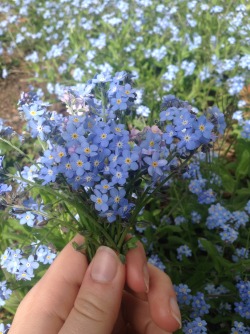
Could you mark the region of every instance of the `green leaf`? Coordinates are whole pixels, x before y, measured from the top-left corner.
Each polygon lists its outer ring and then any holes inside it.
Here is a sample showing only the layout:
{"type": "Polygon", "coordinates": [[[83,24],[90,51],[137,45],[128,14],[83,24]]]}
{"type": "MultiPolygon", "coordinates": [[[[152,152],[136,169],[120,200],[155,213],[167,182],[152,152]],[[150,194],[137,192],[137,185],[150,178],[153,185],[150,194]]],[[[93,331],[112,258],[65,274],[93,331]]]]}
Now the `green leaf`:
{"type": "Polygon", "coordinates": [[[213,261],[214,265],[214,269],[215,268],[217,272],[221,272],[221,265],[219,260],[220,256],[216,248],[213,244],[213,243],[205,239],[201,238],[199,239],[202,245],[209,255],[213,261]]]}
{"type": "Polygon", "coordinates": [[[233,193],[235,188],[236,182],[233,178],[233,177],[228,174],[224,174],[222,177],[223,185],[226,191],[230,193],[233,193]]]}
{"type": "Polygon", "coordinates": [[[238,165],[236,171],[236,177],[239,179],[241,179],[247,176],[249,170],[250,154],[248,151],[248,150],[245,149],[242,154],[238,165]]]}

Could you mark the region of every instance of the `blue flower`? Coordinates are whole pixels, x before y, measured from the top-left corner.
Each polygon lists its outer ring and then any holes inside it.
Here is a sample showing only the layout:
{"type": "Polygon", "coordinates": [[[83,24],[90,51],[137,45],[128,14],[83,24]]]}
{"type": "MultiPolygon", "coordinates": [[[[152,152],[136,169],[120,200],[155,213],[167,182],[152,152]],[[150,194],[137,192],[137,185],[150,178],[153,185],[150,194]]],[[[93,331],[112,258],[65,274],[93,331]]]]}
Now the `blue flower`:
{"type": "Polygon", "coordinates": [[[163,271],[167,268],[166,267],[160,259],[158,255],[156,254],[152,254],[148,259],[148,263],[150,263],[158,268],[163,271]]]}
{"type": "Polygon", "coordinates": [[[54,166],[50,168],[44,167],[40,170],[39,177],[39,178],[43,180],[42,186],[50,182],[54,182],[56,179],[58,172],[58,168],[54,166]]]}
{"type": "Polygon", "coordinates": [[[168,162],[164,159],[160,159],[160,153],[158,152],[154,152],[152,156],[153,157],[146,157],[143,159],[146,164],[149,165],[148,170],[148,174],[152,176],[155,176],[156,174],[160,176],[164,174],[163,173],[162,167],[164,167],[167,163],[168,162]]]}
{"type": "Polygon", "coordinates": [[[10,185],[5,184],[1,183],[0,184],[0,195],[5,194],[3,193],[10,192],[12,190],[12,186],[10,185]]]}
{"type": "Polygon", "coordinates": [[[202,316],[209,313],[210,305],[206,303],[205,298],[203,293],[199,292],[197,292],[197,294],[193,296],[192,304],[193,310],[191,314],[191,317],[194,318],[202,316]]]}
{"type": "Polygon", "coordinates": [[[223,134],[225,130],[226,126],[225,118],[223,113],[216,107],[215,106],[210,109],[209,108],[209,113],[211,116],[211,117],[210,121],[214,124],[215,128],[219,133],[219,134],[223,134]]]}
{"type": "Polygon", "coordinates": [[[135,96],[135,91],[131,86],[130,84],[125,84],[125,85],[122,90],[121,92],[123,95],[128,97],[129,98],[134,98],[135,96]]]}
{"type": "Polygon", "coordinates": [[[0,307],[4,306],[6,301],[7,300],[9,299],[12,293],[12,290],[7,287],[7,283],[6,281],[2,281],[1,283],[0,281],[0,307]]]}
{"type": "Polygon", "coordinates": [[[193,320],[194,321],[188,322],[188,323],[184,325],[183,330],[184,334],[203,334],[207,333],[207,327],[206,329],[207,322],[199,317],[198,317],[193,320]]]}
{"type": "Polygon", "coordinates": [[[177,143],[178,148],[185,148],[188,150],[193,150],[199,147],[200,144],[199,139],[199,138],[196,134],[192,132],[192,129],[190,129],[184,132],[178,132],[178,134],[177,135],[180,140],[178,144],[177,143]]]}
{"type": "Polygon", "coordinates": [[[39,246],[36,251],[37,261],[42,263],[43,264],[52,264],[56,256],[56,254],[50,250],[47,246],[43,245],[39,245],[39,246]]]}
{"type": "Polygon", "coordinates": [[[250,329],[250,327],[246,327],[242,322],[234,321],[233,324],[233,328],[232,326],[230,334],[248,334],[250,329]]]}
{"type": "Polygon", "coordinates": [[[71,164],[73,171],[75,171],[76,175],[81,176],[87,171],[91,170],[91,165],[87,157],[83,154],[79,155],[75,153],[73,154],[72,154],[69,160],[70,165],[71,164]]]}
{"type": "Polygon", "coordinates": [[[156,150],[159,151],[160,151],[160,146],[162,138],[160,134],[152,132],[153,131],[149,130],[146,133],[146,139],[141,142],[140,147],[141,148],[143,149],[143,154],[145,151],[145,154],[151,154],[151,152],[156,150]]]}
{"type": "Polygon", "coordinates": [[[177,131],[181,131],[184,129],[188,129],[192,127],[193,127],[194,119],[195,121],[195,116],[190,113],[189,111],[184,109],[175,117],[173,121],[175,126],[175,130],[177,131]]]}
{"type": "Polygon", "coordinates": [[[39,120],[41,115],[43,115],[46,111],[46,109],[42,107],[41,106],[39,102],[39,104],[35,102],[34,103],[27,105],[23,105],[22,107],[22,111],[24,112],[26,120],[34,120],[38,121],[39,120]]]}
{"type": "Polygon", "coordinates": [[[29,125],[31,129],[31,136],[34,137],[38,137],[42,140],[45,140],[47,134],[51,132],[51,128],[50,126],[46,124],[46,119],[41,117],[36,121],[33,121],[33,120],[29,122],[29,125]]]}
{"type": "Polygon", "coordinates": [[[189,285],[184,284],[180,284],[177,286],[178,285],[174,285],[174,288],[177,296],[178,304],[183,305],[190,305],[190,304],[192,300],[191,289],[187,286],[189,285]]]}
{"type": "Polygon", "coordinates": [[[104,127],[100,127],[100,125],[96,126],[95,126],[92,131],[93,135],[93,144],[98,144],[102,147],[107,147],[112,138],[113,138],[114,134],[111,133],[111,130],[109,125],[105,125],[104,127]]]}
{"type": "Polygon", "coordinates": [[[112,184],[114,183],[108,182],[109,181],[105,179],[101,181],[101,183],[96,185],[95,188],[99,190],[103,193],[106,193],[115,186],[112,184]]]}
{"type": "Polygon", "coordinates": [[[5,334],[7,334],[11,326],[10,324],[3,325],[5,324],[1,323],[0,324],[0,333],[5,334]]]}
{"type": "Polygon", "coordinates": [[[112,188],[110,191],[110,193],[111,197],[110,197],[108,202],[111,207],[115,210],[120,206],[120,204],[125,196],[126,194],[126,192],[124,188],[116,189],[118,188],[112,188]]]}
{"type": "Polygon", "coordinates": [[[17,279],[24,279],[28,280],[34,277],[34,269],[37,269],[39,266],[39,264],[35,259],[33,255],[30,255],[27,260],[24,258],[20,260],[20,264],[21,262],[17,275],[17,279]]]}
{"type": "Polygon", "coordinates": [[[121,92],[117,92],[116,95],[116,97],[111,99],[111,103],[112,107],[111,109],[112,111],[121,110],[125,110],[127,109],[127,105],[128,97],[124,97],[121,92]]]}
{"type": "Polygon", "coordinates": [[[62,134],[62,138],[66,141],[68,147],[76,145],[80,143],[80,141],[85,139],[84,137],[85,131],[83,127],[76,127],[78,126],[74,123],[69,123],[66,128],[66,132],[65,130],[62,134]]]}
{"type": "Polygon", "coordinates": [[[81,140],[81,144],[80,146],[76,148],[75,152],[79,154],[84,154],[88,157],[92,157],[97,155],[98,147],[97,145],[90,144],[85,140],[81,140]]]}
{"type": "Polygon", "coordinates": [[[186,245],[181,245],[181,246],[177,248],[177,258],[180,262],[183,258],[183,256],[187,257],[191,257],[192,256],[192,252],[190,248],[186,245]]]}
{"type": "Polygon", "coordinates": [[[222,240],[226,242],[227,243],[232,243],[238,238],[238,234],[239,234],[237,231],[230,227],[225,225],[225,226],[222,227],[222,231],[219,234],[222,240]]]}
{"type": "Polygon", "coordinates": [[[20,224],[22,225],[26,224],[31,227],[33,227],[35,224],[35,215],[34,215],[29,211],[27,211],[27,212],[21,215],[20,216],[20,224]]]}
{"type": "Polygon", "coordinates": [[[118,158],[117,163],[121,166],[124,171],[133,170],[133,171],[137,170],[139,166],[138,166],[137,162],[139,158],[139,155],[136,153],[131,152],[128,150],[123,150],[122,152],[122,156],[118,158]]]}
{"type": "Polygon", "coordinates": [[[214,125],[210,122],[208,121],[204,115],[203,115],[198,118],[197,122],[194,122],[193,126],[195,130],[195,134],[199,135],[197,136],[202,136],[206,138],[208,140],[210,140],[211,136],[211,132],[214,127],[214,125]]]}
{"type": "Polygon", "coordinates": [[[124,219],[128,219],[130,215],[131,211],[135,206],[135,204],[133,203],[129,203],[127,199],[123,198],[121,202],[120,200],[119,207],[119,208],[117,212],[120,217],[124,219]]]}
{"type": "Polygon", "coordinates": [[[172,120],[175,118],[179,111],[178,112],[178,108],[174,107],[171,107],[167,109],[162,111],[159,116],[161,121],[172,120]]]}
{"type": "Polygon", "coordinates": [[[112,177],[112,182],[114,185],[117,184],[121,185],[121,186],[125,184],[128,177],[128,172],[123,170],[120,166],[115,167],[117,168],[112,168],[111,167],[110,172],[113,176],[112,177]]]}
{"type": "Polygon", "coordinates": [[[175,136],[176,136],[176,132],[174,126],[170,125],[167,125],[165,131],[165,133],[163,133],[163,138],[168,145],[172,143],[175,136]]]}
{"type": "Polygon", "coordinates": [[[96,189],[94,191],[94,196],[93,193],[90,197],[90,198],[95,204],[95,209],[98,211],[106,212],[108,210],[108,206],[107,204],[108,200],[108,196],[106,194],[102,194],[101,192],[96,189]]]}

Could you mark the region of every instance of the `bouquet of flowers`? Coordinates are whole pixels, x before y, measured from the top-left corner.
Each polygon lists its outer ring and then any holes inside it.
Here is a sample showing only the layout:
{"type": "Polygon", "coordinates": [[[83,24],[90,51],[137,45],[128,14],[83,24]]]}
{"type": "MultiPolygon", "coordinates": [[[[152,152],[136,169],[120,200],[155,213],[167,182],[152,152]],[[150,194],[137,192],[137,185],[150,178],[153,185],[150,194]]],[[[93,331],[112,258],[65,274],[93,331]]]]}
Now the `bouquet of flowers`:
{"type": "MultiPolygon", "coordinates": [[[[136,238],[126,239],[127,234],[133,231],[139,214],[151,200],[155,198],[161,189],[165,187],[188,168],[188,160],[200,149],[204,152],[208,152],[218,133],[223,133],[225,126],[224,116],[215,106],[205,115],[197,115],[190,104],[170,95],[164,97],[161,107],[160,118],[153,126],[146,126],[139,129],[133,127],[131,120],[135,109],[136,91],[133,87],[132,76],[125,72],[119,72],[112,76],[106,73],[99,74],[82,87],[72,87],[65,92],[61,100],[65,107],[65,114],[49,110],[49,104],[42,102],[34,92],[23,93],[19,102],[19,109],[22,116],[27,122],[27,129],[32,137],[38,139],[43,151],[35,161],[22,169],[14,177],[18,185],[15,189],[18,195],[18,203],[11,203],[5,199],[11,209],[11,214],[20,220],[20,224],[26,224],[32,227],[44,226],[51,221],[63,225],[58,216],[58,207],[69,215],[71,222],[67,227],[85,235],[85,243],[76,247],[84,250],[90,260],[100,245],[106,245],[114,249],[123,261],[128,249],[135,247],[136,238]],[[43,203],[44,193],[50,194],[51,202],[43,203]]],[[[2,185],[1,192],[2,196],[12,188],[2,185]]],[[[25,156],[24,152],[17,148],[20,154],[25,156]]],[[[7,139],[1,139],[13,146],[7,139]]]]}

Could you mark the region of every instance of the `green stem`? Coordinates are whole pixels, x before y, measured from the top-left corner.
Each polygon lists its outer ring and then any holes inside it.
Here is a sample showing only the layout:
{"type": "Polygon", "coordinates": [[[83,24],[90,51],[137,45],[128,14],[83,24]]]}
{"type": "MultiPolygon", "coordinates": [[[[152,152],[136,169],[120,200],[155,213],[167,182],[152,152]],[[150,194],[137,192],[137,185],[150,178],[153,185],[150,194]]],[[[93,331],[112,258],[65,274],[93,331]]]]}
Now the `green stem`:
{"type": "Polygon", "coordinates": [[[24,152],[14,145],[9,141],[0,137],[0,140],[7,144],[17,151],[18,152],[25,157],[29,158],[24,152]]]}
{"type": "Polygon", "coordinates": [[[122,233],[118,243],[117,246],[117,247],[119,251],[120,252],[125,239],[127,235],[130,228],[130,226],[127,226],[122,233]]]}

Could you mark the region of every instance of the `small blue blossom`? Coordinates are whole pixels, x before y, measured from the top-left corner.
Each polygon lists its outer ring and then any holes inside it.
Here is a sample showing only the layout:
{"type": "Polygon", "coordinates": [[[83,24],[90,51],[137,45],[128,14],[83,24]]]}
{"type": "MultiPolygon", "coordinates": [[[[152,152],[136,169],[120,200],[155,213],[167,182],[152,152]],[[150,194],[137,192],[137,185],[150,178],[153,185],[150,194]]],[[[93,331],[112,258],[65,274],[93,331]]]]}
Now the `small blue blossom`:
{"type": "Polygon", "coordinates": [[[183,332],[186,334],[203,334],[207,333],[207,326],[206,328],[207,323],[204,319],[203,321],[200,317],[198,317],[193,320],[194,321],[189,322],[183,326],[183,332]]]}
{"type": "Polygon", "coordinates": [[[12,293],[12,290],[7,287],[7,283],[6,281],[2,281],[1,283],[0,281],[0,307],[4,306],[6,301],[7,300],[9,299],[12,293]]]}
{"type": "Polygon", "coordinates": [[[122,156],[119,157],[117,161],[117,163],[121,166],[124,171],[132,170],[134,171],[138,169],[138,167],[139,167],[137,162],[139,158],[139,155],[136,153],[130,152],[129,150],[125,150],[122,152],[122,156]]]}
{"type": "Polygon", "coordinates": [[[149,263],[150,263],[158,268],[163,271],[164,271],[166,267],[160,259],[158,255],[157,254],[153,254],[149,257],[148,262],[149,263]]]}
{"type": "Polygon", "coordinates": [[[107,195],[102,193],[96,189],[94,191],[94,195],[91,195],[90,198],[95,204],[95,209],[98,211],[106,212],[108,210],[108,206],[107,204],[108,200],[108,196],[107,195]]]}
{"type": "Polygon", "coordinates": [[[199,143],[199,136],[196,135],[198,134],[193,133],[192,130],[188,130],[184,132],[180,131],[177,135],[180,140],[180,141],[178,144],[178,148],[185,148],[188,150],[193,150],[197,148],[200,144],[199,143]]]}
{"type": "Polygon", "coordinates": [[[227,243],[233,243],[238,237],[238,232],[232,228],[228,226],[223,226],[222,230],[219,234],[222,240],[226,242],[227,243]]]}
{"type": "Polygon", "coordinates": [[[209,313],[210,305],[206,303],[205,298],[203,293],[199,292],[197,292],[197,294],[193,296],[192,304],[191,304],[193,309],[191,315],[192,318],[194,318],[202,316],[209,313]]]}
{"type": "Polygon", "coordinates": [[[39,245],[39,246],[36,250],[37,261],[42,263],[43,264],[52,264],[56,256],[56,254],[50,250],[47,246],[43,245],[39,245]]]}
{"type": "Polygon", "coordinates": [[[128,107],[127,106],[128,97],[124,97],[119,91],[116,95],[116,97],[111,99],[112,108],[111,110],[113,111],[120,110],[124,110],[128,107]]]}
{"type": "Polygon", "coordinates": [[[190,248],[186,245],[181,245],[181,246],[177,248],[177,259],[180,261],[182,261],[184,255],[186,257],[190,257],[192,256],[192,252],[190,248]]]}
{"type": "Polygon", "coordinates": [[[1,323],[0,324],[0,333],[5,334],[7,334],[11,326],[10,324],[3,325],[5,324],[1,323]]]}
{"type": "Polygon", "coordinates": [[[20,217],[20,224],[22,225],[26,224],[31,227],[33,227],[35,224],[35,215],[32,214],[32,212],[28,211],[18,217],[20,217]]]}
{"type": "Polygon", "coordinates": [[[174,288],[177,296],[177,300],[179,305],[190,305],[190,304],[192,300],[191,289],[187,286],[189,285],[184,284],[180,284],[178,285],[174,285],[174,288]]]}
{"type": "Polygon", "coordinates": [[[23,258],[20,261],[20,266],[17,273],[16,274],[16,279],[19,280],[31,280],[34,276],[34,269],[37,269],[39,266],[39,264],[35,259],[33,255],[31,255],[27,258],[29,259],[23,258]]]}
{"type": "Polygon", "coordinates": [[[198,118],[197,123],[194,123],[194,125],[195,133],[206,138],[206,139],[210,140],[211,136],[211,132],[214,127],[214,125],[206,119],[207,118],[203,115],[198,118]]]}
{"type": "Polygon", "coordinates": [[[250,329],[250,327],[246,327],[242,322],[234,321],[233,324],[233,328],[232,326],[230,334],[248,334],[250,329]]]}
{"type": "Polygon", "coordinates": [[[162,167],[164,167],[167,163],[168,162],[164,159],[160,159],[160,155],[158,152],[154,152],[151,158],[150,156],[144,158],[144,162],[148,165],[149,165],[148,170],[149,175],[153,176],[157,175],[159,176],[163,175],[163,172],[162,167]]]}
{"type": "Polygon", "coordinates": [[[113,176],[112,177],[112,183],[115,184],[113,185],[118,184],[122,186],[125,184],[128,177],[128,172],[123,170],[121,167],[117,166],[116,168],[112,168],[110,171],[110,172],[113,176]]]}

